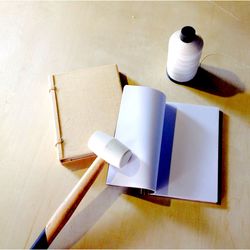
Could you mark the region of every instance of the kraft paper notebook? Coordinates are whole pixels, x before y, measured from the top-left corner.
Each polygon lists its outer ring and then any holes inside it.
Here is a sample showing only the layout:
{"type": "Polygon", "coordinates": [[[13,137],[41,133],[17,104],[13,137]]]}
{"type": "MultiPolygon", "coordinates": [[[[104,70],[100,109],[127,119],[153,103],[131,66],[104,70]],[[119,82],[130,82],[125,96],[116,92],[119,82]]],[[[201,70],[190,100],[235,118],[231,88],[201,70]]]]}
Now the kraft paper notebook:
{"type": "Polygon", "coordinates": [[[66,165],[75,162],[81,162],[94,157],[94,154],[87,148],[87,141],[93,132],[100,130],[108,134],[113,135],[115,130],[119,109],[122,92],[118,69],[116,65],[106,65],[104,66],[94,67],[61,74],[55,74],[50,77],[50,92],[52,97],[54,114],[56,129],[56,142],[59,158],[62,164],[66,165]]]}
{"type": "Polygon", "coordinates": [[[149,190],[152,195],[207,202],[218,203],[218,189],[219,141],[219,119],[220,113],[219,109],[215,107],[187,104],[167,102],[164,94],[157,90],[146,87],[136,86],[125,86],[123,93],[119,115],[116,130],[115,137],[132,150],[133,154],[132,158],[123,168],[119,169],[109,166],[107,180],[107,184],[112,185],[129,187],[149,190]]]}

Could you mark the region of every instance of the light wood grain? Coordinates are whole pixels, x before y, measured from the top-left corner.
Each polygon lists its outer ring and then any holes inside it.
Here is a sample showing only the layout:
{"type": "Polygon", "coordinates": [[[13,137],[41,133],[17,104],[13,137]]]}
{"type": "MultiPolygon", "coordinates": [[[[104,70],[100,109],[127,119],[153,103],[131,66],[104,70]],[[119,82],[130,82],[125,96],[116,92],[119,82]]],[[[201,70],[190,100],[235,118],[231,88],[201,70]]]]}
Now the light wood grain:
{"type": "Polygon", "coordinates": [[[223,133],[223,167],[222,171],[223,189],[222,205],[212,205],[171,199],[170,204],[162,202],[152,202],[129,195],[119,188],[105,187],[106,169],[101,174],[72,217],[51,245],[56,248],[250,248],[250,198],[250,145],[250,52],[249,48],[250,34],[250,2],[207,2],[0,2],[0,13],[0,136],[0,248],[20,248],[29,247],[64,198],[86,170],[82,169],[74,171],[59,164],[54,143],[54,125],[47,76],[55,72],[63,72],[95,66],[116,63],[123,74],[127,75],[129,83],[145,85],[157,88],[165,93],[169,101],[183,102],[218,106],[225,114],[223,133]],[[171,34],[184,25],[193,25],[204,40],[204,46],[201,66],[212,72],[213,78],[218,87],[223,86],[222,90],[213,93],[195,88],[174,84],[166,77],[167,43],[171,34]]]}

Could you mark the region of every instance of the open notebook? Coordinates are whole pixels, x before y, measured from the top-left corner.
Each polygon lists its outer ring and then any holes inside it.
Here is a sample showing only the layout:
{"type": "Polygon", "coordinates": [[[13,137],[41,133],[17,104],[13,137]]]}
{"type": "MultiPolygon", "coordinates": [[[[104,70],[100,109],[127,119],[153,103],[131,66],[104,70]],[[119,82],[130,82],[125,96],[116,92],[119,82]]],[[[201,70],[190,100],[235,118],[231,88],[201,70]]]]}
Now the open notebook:
{"type": "Polygon", "coordinates": [[[149,194],[183,199],[218,203],[218,175],[219,153],[219,109],[215,107],[196,105],[178,103],[166,102],[166,97],[162,92],[148,87],[136,86],[125,86],[122,97],[116,130],[115,137],[132,150],[133,156],[129,161],[121,170],[109,165],[107,180],[107,184],[151,190],[149,194]]]}

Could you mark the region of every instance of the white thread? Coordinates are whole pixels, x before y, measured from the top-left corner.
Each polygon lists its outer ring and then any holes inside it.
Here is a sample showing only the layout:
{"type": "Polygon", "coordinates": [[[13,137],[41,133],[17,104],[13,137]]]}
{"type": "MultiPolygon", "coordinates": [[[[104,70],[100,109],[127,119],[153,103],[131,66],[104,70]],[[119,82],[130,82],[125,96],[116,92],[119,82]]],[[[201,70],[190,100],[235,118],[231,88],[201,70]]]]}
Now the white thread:
{"type": "Polygon", "coordinates": [[[203,46],[203,41],[201,37],[195,35],[195,31],[191,26],[187,26],[181,29],[172,34],[169,40],[168,50],[167,69],[167,73],[170,78],[177,82],[187,82],[193,79],[197,72],[199,65],[201,55],[203,46]]]}

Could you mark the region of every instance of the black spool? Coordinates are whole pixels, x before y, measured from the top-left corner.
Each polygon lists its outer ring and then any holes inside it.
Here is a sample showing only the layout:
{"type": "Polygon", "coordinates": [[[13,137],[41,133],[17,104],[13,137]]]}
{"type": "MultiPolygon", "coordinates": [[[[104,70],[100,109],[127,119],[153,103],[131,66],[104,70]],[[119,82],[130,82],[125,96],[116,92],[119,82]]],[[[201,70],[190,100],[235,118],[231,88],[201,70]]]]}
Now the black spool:
{"type": "Polygon", "coordinates": [[[188,43],[189,43],[195,40],[196,36],[196,32],[194,28],[190,26],[186,26],[181,29],[180,38],[183,42],[188,43]]]}

